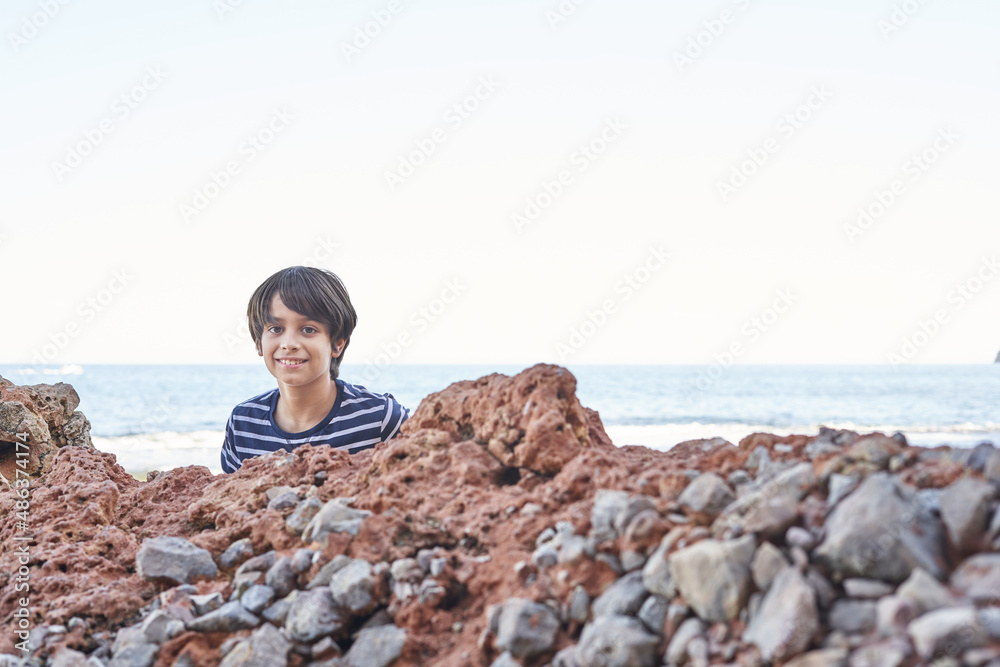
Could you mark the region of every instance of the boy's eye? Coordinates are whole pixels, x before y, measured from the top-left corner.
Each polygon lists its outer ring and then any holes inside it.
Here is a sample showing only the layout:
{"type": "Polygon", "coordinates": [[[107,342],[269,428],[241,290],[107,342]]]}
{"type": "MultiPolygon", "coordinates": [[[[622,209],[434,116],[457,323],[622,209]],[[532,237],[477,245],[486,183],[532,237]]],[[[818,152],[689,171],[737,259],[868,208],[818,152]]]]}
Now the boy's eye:
{"type": "Polygon", "coordinates": [[[308,334],[315,333],[319,332],[316,328],[309,326],[303,328],[303,331],[308,334]]]}
{"type": "Polygon", "coordinates": [[[278,326],[272,326],[267,328],[268,333],[279,333],[282,327],[278,326]]]}

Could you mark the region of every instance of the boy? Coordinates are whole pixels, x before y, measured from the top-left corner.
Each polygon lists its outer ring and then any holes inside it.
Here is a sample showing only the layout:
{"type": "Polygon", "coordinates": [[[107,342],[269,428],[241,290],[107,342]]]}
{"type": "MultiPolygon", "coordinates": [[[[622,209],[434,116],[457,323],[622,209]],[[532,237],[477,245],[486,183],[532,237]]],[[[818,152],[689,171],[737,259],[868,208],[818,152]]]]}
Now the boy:
{"type": "Polygon", "coordinates": [[[409,413],[389,394],[378,394],[338,379],[339,367],[357,321],[357,316],[346,289],[338,277],[331,272],[313,267],[295,266],[277,272],[260,285],[250,299],[247,312],[250,332],[259,354],[279,387],[242,402],[234,408],[228,421],[221,456],[222,469],[228,473],[237,470],[245,459],[282,449],[289,451],[303,444],[325,444],[354,453],[374,446],[395,436],[409,413]]]}

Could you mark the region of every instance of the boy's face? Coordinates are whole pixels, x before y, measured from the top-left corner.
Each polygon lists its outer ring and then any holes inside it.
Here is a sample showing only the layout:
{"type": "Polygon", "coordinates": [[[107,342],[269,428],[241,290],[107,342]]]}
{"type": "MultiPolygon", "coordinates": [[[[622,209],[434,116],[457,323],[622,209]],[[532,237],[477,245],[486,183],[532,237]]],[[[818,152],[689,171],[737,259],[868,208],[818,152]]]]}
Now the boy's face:
{"type": "Polygon", "coordinates": [[[330,333],[326,325],[286,307],[279,295],[275,293],[270,305],[271,321],[265,323],[261,336],[261,347],[259,351],[269,371],[278,381],[280,386],[298,386],[323,385],[329,382],[331,358],[339,356],[346,341],[341,339],[331,344],[330,333]]]}

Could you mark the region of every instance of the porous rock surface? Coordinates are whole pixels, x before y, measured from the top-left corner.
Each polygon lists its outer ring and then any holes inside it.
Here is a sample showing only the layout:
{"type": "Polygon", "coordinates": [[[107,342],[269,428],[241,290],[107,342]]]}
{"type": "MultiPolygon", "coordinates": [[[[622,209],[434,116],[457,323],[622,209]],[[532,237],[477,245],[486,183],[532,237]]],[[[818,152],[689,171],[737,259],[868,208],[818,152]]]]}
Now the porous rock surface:
{"type": "MultiPolygon", "coordinates": [[[[510,378],[499,374],[454,384],[426,398],[393,440],[353,456],[327,447],[303,447],[250,460],[233,475],[214,475],[198,465],[178,468],[137,481],[85,438],[69,439],[44,454],[28,486],[28,529],[18,523],[16,490],[0,489],[0,667],[17,658],[19,544],[27,544],[31,664],[91,667],[129,665],[180,666],[501,666],[836,665],[1000,664],[1000,526],[993,487],[1000,482],[1000,453],[990,445],[971,450],[909,448],[903,438],[823,429],[815,436],[752,434],[736,446],[717,438],[680,443],[667,452],[612,445],[596,413],[579,405],[574,377],[562,367],[538,365],[510,378]]],[[[4,381],[0,415],[17,415],[17,427],[59,432],[50,408],[4,381]]],[[[69,400],[60,407],[63,423],[84,420],[69,400]]],[[[76,396],[65,384],[55,393],[76,396]]]]}

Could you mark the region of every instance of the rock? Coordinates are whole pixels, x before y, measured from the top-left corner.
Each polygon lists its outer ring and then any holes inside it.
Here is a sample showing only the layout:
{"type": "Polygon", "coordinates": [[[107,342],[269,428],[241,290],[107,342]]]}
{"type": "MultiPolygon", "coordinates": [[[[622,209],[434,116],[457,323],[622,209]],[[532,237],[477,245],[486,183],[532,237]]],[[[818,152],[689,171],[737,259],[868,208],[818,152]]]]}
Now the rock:
{"type": "Polygon", "coordinates": [[[224,603],[221,593],[215,593],[200,595],[193,595],[189,597],[194,611],[194,615],[201,616],[222,606],[224,603]]]}
{"type": "Polygon", "coordinates": [[[726,482],[714,473],[705,473],[700,475],[686,487],[678,499],[679,504],[687,509],[687,514],[695,519],[697,523],[708,525],[731,503],[737,499],[732,492],[726,482]]]}
{"type": "Polygon", "coordinates": [[[159,646],[149,643],[138,643],[136,644],[129,644],[114,654],[112,660],[109,662],[108,667],[151,667],[153,664],[159,651],[159,646]]]}
{"type": "Polygon", "coordinates": [[[256,615],[261,613],[276,597],[274,589],[269,586],[263,585],[254,585],[245,591],[238,601],[249,611],[256,615]]]}
{"type": "Polygon", "coordinates": [[[687,660],[688,654],[688,645],[690,641],[696,637],[700,636],[705,632],[706,626],[700,619],[694,618],[689,618],[682,623],[672,637],[665,654],[665,659],[668,664],[675,665],[681,665],[687,660]]]}
{"type": "Polygon", "coordinates": [[[244,538],[232,543],[222,554],[219,559],[219,563],[222,568],[229,570],[237,567],[254,555],[253,548],[249,538],[244,538]]]}
{"type": "Polygon", "coordinates": [[[577,645],[570,645],[557,652],[551,663],[552,667],[582,667],[579,655],[579,649],[577,645]]]}
{"type": "Polygon", "coordinates": [[[297,507],[286,519],[286,528],[293,534],[298,535],[302,533],[311,521],[323,507],[322,503],[316,498],[309,497],[299,503],[297,507]]]}
{"type": "Polygon", "coordinates": [[[395,661],[401,654],[406,641],[406,630],[392,625],[383,625],[361,630],[344,659],[347,665],[351,667],[387,667],[395,661]]]}
{"type": "Polygon", "coordinates": [[[240,575],[249,572],[259,572],[264,573],[274,565],[278,558],[276,551],[272,550],[262,554],[251,558],[247,560],[237,568],[236,575],[240,575]]]}
{"type": "MultiPolygon", "coordinates": [[[[861,599],[877,599],[893,594],[893,587],[879,580],[858,578],[847,578],[842,583],[846,595],[852,598],[861,599]]],[[[917,567],[914,572],[919,571],[917,567]]]]}
{"type": "Polygon", "coordinates": [[[318,588],[307,592],[300,591],[292,601],[287,612],[285,624],[289,636],[292,640],[302,642],[312,642],[324,636],[337,634],[349,620],[335,604],[332,593],[329,588],[318,588]]]}
{"type": "Polygon", "coordinates": [[[218,575],[218,570],[209,552],[194,545],[184,538],[167,536],[148,539],[143,542],[136,557],[136,569],[139,575],[150,580],[167,580],[174,583],[184,584],[205,578],[211,579],[218,575]]]}
{"type": "Polygon", "coordinates": [[[299,595],[299,591],[292,591],[289,595],[275,602],[263,610],[261,614],[262,618],[267,621],[278,626],[284,626],[287,618],[288,611],[299,595]]]}
{"type": "Polygon", "coordinates": [[[330,587],[335,604],[347,610],[356,615],[364,615],[373,611],[378,602],[376,598],[376,583],[372,565],[363,559],[354,559],[336,571],[331,578],[330,587]]]}
{"type": "Polygon", "coordinates": [[[756,540],[750,535],[724,542],[708,539],[677,551],[669,557],[671,576],[688,603],[702,619],[713,622],[731,620],[737,617],[749,594],[750,584],[750,564],[755,551],[756,540]]]}
{"type": "Polygon", "coordinates": [[[329,586],[334,574],[351,562],[350,558],[342,554],[338,554],[330,561],[324,564],[306,587],[309,590],[321,586],[329,586]]]}
{"type": "Polygon", "coordinates": [[[1000,590],[1000,553],[981,553],[966,559],[952,574],[950,583],[955,590],[976,602],[988,602],[997,598],[1000,590]]]}
{"type": "Polygon", "coordinates": [[[774,661],[787,660],[799,654],[809,646],[819,626],[818,614],[814,590],[796,568],[788,567],[777,574],[758,611],[751,619],[743,635],[743,640],[758,645],[765,660],[774,661]]]}
{"type": "Polygon", "coordinates": [[[826,522],[826,537],[813,554],[839,575],[872,578],[897,584],[907,578],[914,567],[922,567],[936,577],[943,574],[944,557],[941,546],[943,536],[940,522],[931,514],[912,500],[912,492],[886,473],[876,473],[869,476],[853,493],[834,508],[826,522]]]}
{"type": "Polygon", "coordinates": [[[912,655],[913,651],[909,641],[903,636],[873,644],[862,646],[850,654],[848,663],[850,667],[900,667],[912,655]]]}
{"type": "MultiPolygon", "coordinates": [[[[63,648],[56,653],[52,660],[51,667],[87,667],[87,656],[83,653],[74,650],[69,648],[63,648]]],[[[19,661],[13,661],[12,665],[17,665],[19,661]]],[[[0,663],[1,666],[5,663],[0,663]]]]}
{"type": "Polygon", "coordinates": [[[583,624],[588,620],[590,611],[590,598],[583,586],[577,585],[572,592],[570,596],[567,608],[567,614],[568,620],[583,624]]]}
{"type": "Polygon", "coordinates": [[[995,488],[989,481],[966,476],[949,485],[941,494],[941,519],[945,526],[950,541],[958,552],[964,554],[972,552],[978,547],[983,538],[990,515],[990,506],[995,494],[995,488]]]}
{"type": "Polygon", "coordinates": [[[828,484],[829,490],[827,500],[828,507],[832,508],[860,485],[860,478],[856,476],[850,476],[834,473],[830,475],[828,484]]]}
{"type": "Polygon", "coordinates": [[[286,556],[282,556],[276,560],[274,564],[267,570],[265,577],[265,584],[273,590],[276,597],[280,598],[285,596],[295,588],[296,580],[296,575],[291,565],[291,559],[286,556]]]}
{"type": "Polygon", "coordinates": [[[917,604],[912,599],[894,595],[879,599],[876,604],[876,623],[879,636],[890,637],[904,634],[911,621],[916,618],[919,612],[917,604]]]}
{"type": "Polygon", "coordinates": [[[766,592],[770,587],[775,576],[789,564],[779,549],[769,542],[763,541],[755,552],[751,565],[751,572],[754,583],[760,590],[766,592]]]}
{"type": "Polygon", "coordinates": [[[841,631],[847,634],[866,634],[876,629],[877,623],[877,617],[876,602],[869,600],[858,600],[842,599],[834,602],[829,613],[828,625],[831,630],[841,631]]]}
{"type": "Polygon", "coordinates": [[[300,500],[299,495],[291,489],[278,495],[271,499],[267,505],[267,509],[278,511],[289,509],[296,508],[300,500]]]}
{"type": "Polygon", "coordinates": [[[584,627],[578,646],[578,653],[581,665],[601,665],[605,667],[653,667],[657,665],[656,652],[659,641],[658,637],[647,632],[637,619],[625,616],[605,616],[595,620],[584,627]]]}
{"type": "Polygon", "coordinates": [[[288,663],[288,655],[291,649],[291,644],[273,624],[265,623],[251,633],[248,639],[239,642],[226,654],[219,667],[285,667],[288,663]]]}
{"type": "Polygon", "coordinates": [[[363,520],[372,514],[370,511],[351,508],[348,503],[354,502],[352,498],[334,498],[325,504],[322,508],[310,521],[302,533],[303,542],[322,541],[328,533],[346,533],[356,536],[363,520]]]}
{"type": "Polygon", "coordinates": [[[643,566],[642,579],[644,586],[651,592],[669,600],[676,594],[676,587],[670,572],[670,565],[668,557],[669,552],[684,533],[678,529],[674,529],[664,536],[660,544],[643,566]]]}
{"type": "Polygon", "coordinates": [[[603,489],[599,489],[595,495],[591,518],[591,529],[590,534],[598,543],[615,539],[618,535],[615,526],[615,519],[622,513],[626,511],[628,504],[628,492],[603,489]]]}
{"type": "Polygon", "coordinates": [[[297,575],[306,571],[312,566],[313,558],[316,552],[307,548],[301,548],[296,550],[291,559],[291,567],[293,572],[297,575]]]}
{"type": "Polygon", "coordinates": [[[914,568],[908,579],[897,588],[896,595],[913,601],[918,616],[930,611],[957,604],[957,600],[945,586],[921,568],[914,568]]]}
{"type": "Polygon", "coordinates": [[[842,648],[828,648],[826,649],[816,650],[805,653],[791,660],[784,667],[844,667],[847,663],[847,650],[842,648]]]}
{"type": "Polygon", "coordinates": [[[978,610],[977,615],[979,623],[992,639],[996,640],[1000,639],[1000,608],[996,607],[985,607],[978,610]]]}
{"type": "Polygon", "coordinates": [[[592,610],[594,618],[607,615],[636,616],[643,603],[650,593],[643,584],[643,575],[639,572],[631,572],[612,583],[593,603],[592,610]]]}
{"type": "Polygon", "coordinates": [[[237,601],[229,602],[214,610],[187,623],[187,629],[199,632],[233,632],[244,629],[256,628],[260,623],[260,619],[244,607],[237,601]]]}
{"type": "Polygon", "coordinates": [[[142,630],[149,642],[157,644],[162,644],[184,631],[185,625],[182,621],[175,618],[164,611],[160,610],[155,610],[143,621],[141,626],[142,630]]]}
{"type": "Polygon", "coordinates": [[[502,652],[490,665],[490,667],[521,667],[521,664],[516,660],[514,658],[510,652],[502,652]]]}
{"type": "Polygon", "coordinates": [[[642,605],[638,613],[638,617],[649,630],[658,635],[662,635],[664,630],[664,624],[666,620],[669,609],[669,602],[665,599],[657,595],[650,595],[642,605]]]}
{"type": "Polygon", "coordinates": [[[785,543],[791,547],[798,547],[806,551],[811,550],[815,545],[815,539],[812,534],[804,528],[797,526],[792,526],[785,532],[785,543]]]}
{"type": "Polygon", "coordinates": [[[779,494],[767,497],[751,506],[744,517],[743,528],[745,532],[759,533],[765,537],[777,537],[783,534],[798,518],[797,502],[793,495],[779,494]]]}
{"type": "Polygon", "coordinates": [[[517,657],[528,657],[547,652],[554,648],[556,636],[559,629],[559,621],[555,613],[548,606],[520,598],[513,598],[503,603],[497,619],[496,645],[499,651],[508,651],[517,657]]]}
{"type": "Polygon", "coordinates": [[[918,654],[925,660],[929,660],[945,650],[954,655],[968,649],[986,646],[988,639],[987,633],[980,624],[974,606],[939,609],[923,615],[910,623],[907,631],[918,654]]]}

